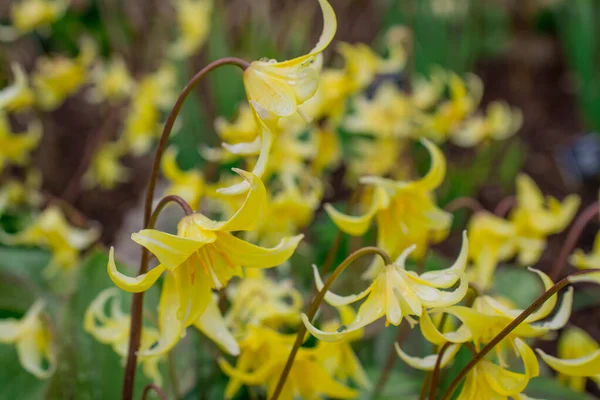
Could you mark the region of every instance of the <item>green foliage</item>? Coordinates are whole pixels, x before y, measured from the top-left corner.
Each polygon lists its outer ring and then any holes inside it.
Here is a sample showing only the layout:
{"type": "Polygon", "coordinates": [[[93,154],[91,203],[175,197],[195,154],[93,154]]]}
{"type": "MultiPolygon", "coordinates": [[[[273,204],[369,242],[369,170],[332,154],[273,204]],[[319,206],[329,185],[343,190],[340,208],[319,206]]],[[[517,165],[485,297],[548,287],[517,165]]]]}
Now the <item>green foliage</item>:
{"type": "Polygon", "coordinates": [[[525,392],[529,397],[550,400],[562,400],[566,399],[571,400],[589,400],[593,398],[585,394],[576,392],[559,383],[551,377],[545,376],[541,376],[531,379],[525,392]]]}

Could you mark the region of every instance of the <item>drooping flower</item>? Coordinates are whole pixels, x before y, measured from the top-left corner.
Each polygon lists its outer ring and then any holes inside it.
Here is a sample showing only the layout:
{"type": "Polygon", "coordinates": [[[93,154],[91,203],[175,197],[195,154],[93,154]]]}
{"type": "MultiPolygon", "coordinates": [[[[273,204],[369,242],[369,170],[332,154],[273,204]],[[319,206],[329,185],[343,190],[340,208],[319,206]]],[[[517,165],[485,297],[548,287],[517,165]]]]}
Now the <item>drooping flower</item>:
{"type": "Polygon", "coordinates": [[[595,238],[593,248],[591,252],[587,255],[580,249],[576,249],[569,259],[570,263],[574,266],[579,269],[600,269],[600,233],[598,233],[595,238]]]}
{"type": "Polygon", "coordinates": [[[97,186],[103,189],[108,190],[115,188],[119,184],[128,180],[130,175],[130,170],[121,163],[120,159],[127,153],[127,149],[122,141],[119,140],[114,142],[110,142],[102,145],[94,155],[90,166],[83,178],[83,183],[86,188],[92,188],[97,186]]]}
{"type": "MultiPolygon", "coordinates": [[[[104,344],[111,345],[113,349],[123,360],[127,357],[128,351],[130,327],[131,320],[130,315],[123,313],[120,301],[119,292],[114,288],[102,290],[92,302],[86,311],[84,318],[84,329],[98,341],[104,344]],[[107,308],[110,312],[106,313],[107,308]]],[[[158,365],[163,359],[159,356],[140,356],[139,358],[144,374],[157,385],[162,385],[162,377],[158,365]]],[[[143,326],[141,337],[140,351],[144,352],[153,346],[159,337],[159,333],[155,328],[148,326],[143,326]]]]}
{"type": "Polygon", "coordinates": [[[511,211],[509,219],[514,225],[516,230],[518,258],[519,263],[523,265],[532,265],[538,261],[546,245],[546,237],[560,232],[566,228],[579,208],[580,200],[579,195],[568,195],[561,204],[556,198],[549,196],[545,198],[533,180],[525,174],[520,174],[517,178],[516,205],[511,211]]]}
{"type": "Polygon", "coordinates": [[[42,195],[40,191],[42,182],[41,174],[39,170],[32,169],[26,172],[25,179],[8,179],[0,185],[0,215],[10,209],[24,206],[37,207],[42,203],[42,195]]]}
{"type": "Polygon", "coordinates": [[[409,97],[399,90],[394,83],[387,82],[381,84],[378,88],[373,98],[369,100],[367,97],[363,96],[356,99],[354,103],[356,109],[355,114],[347,117],[344,123],[344,127],[352,132],[365,134],[366,133],[385,138],[408,138],[415,134],[413,126],[413,119],[416,112],[409,97]]]}
{"type": "Polygon", "coordinates": [[[558,380],[578,392],[585,392],[586,377],[592,379],[596,384],[600,385],[600,347],[596,341],[586,332],[582,329],[577,327],[571,326],[563,332],[558,342],[558,357],[550,356],[540,349],[535,349],[541,357],[550,367],[558,372],[558,380]]]}
{"type": "Polygon", "coordinates": [[[34,94],[29,85],[28,78],[22,66],[17,63],[12,63],[12,69],[14,78],[14,82],[10,85],[0,90],[0,110],[13,111],[19,111],[32,106],[35,100],[34,94]]]}
{"type": "MultiPolygon", "coordinates": [[[[371,203],[365,214],[358,216],[346,215],[334,209],[331,205],[327,204],[324,208],[337,226],[346,233],[356,236],[365,235],[374,217],[377,222],[377,245],[393,257],[397,257],[401,251],[413,244],[416,245],[415,257],[422,257],[425,253],[429,244],[440,241],[447,235],[451,221],[451,215],[436,206],[434,200],[433,191],[440,185],[445,175],[446,165],[443,154],[436,145],[423,138],[422,142],[429,151],[431,159],[431,168],[425,177],[415,181],[395,181],[374,176],[363,177],[360,181],[365,184],[375,186],[375,191],[371,203]]],[[[380,260],[377,260],[366,276],[373,276],[381,265],[380,260]]]]}
{"type": "Polygon", "coordinates": [[[11,17],[13,26],[20,35],[48,25],[57,20],[63,15],[68,5],[68,0],[22,0],[14,3],[11,9],[11,17]]]}
{"type": "Polygon", "coordinates": [[[178,37],[174,43],[170,46],[169,53],[172,57],[179,58],[184,58],[192,56],[196,52],[197,52],[207,39],[211,23],[211,19],[213,4],[213,0],[176,0],[175,5],[177,19],[178,37]]]}
{"type": "MultiPolygon", "coordinates": [[[[468,253],[468,240],[463,233],[463,242],[459,256],[452,266],[444,270],[427,272],[420,274],[405,269],[405,262],[410,253],[415,249],[414,245],[406,249],[393,264],[384,266],[380,271],[371,285],[364,291],[354,295],[346,296],[341,296],[328,292],[325,296],[325,301],[334,306],[341,306],[354,303],[366,297],[365,301],[361,304],[356,317],[352,322],[335,332],[325,332],[313,326],[306,315],[302,313],[302,319],[309,332],[321,340],[331,342],[340,340],[358,330],[384,316],[387,323],[397,326],[405,316],[410,322],[414,322],[410,316],[422,317],[431,308],[451,306],[461,301],[468,289],[468,281],[464,272],[468,253]],[[453,290],[443,290],[453,288],[458,282],[458,287],[453,290]]],[[[314,267],[316,285],[319,291],[324,286],[316,268],[314,267]]]]}
{"type": "Polygon", "coordinates": [[[170,147],[163,156],[161,168],[163,174],[170,183],[163,195],[177,195],[184,199],[194,210],[199,208],[201,198],[204,192],[205,184],[203,176],[201,172],[194,169],[183,171],[177,163],[176,150],[170,147]]]}
{"type": "Polygon", "coordinates": [[[22,319],[18,320],[12,318],[0,320],[0,343],[11,344],[15,344],[21,365],[27,371],[40,379],[47,379],[54,373],[57,364],[56,353],[55,349],[52,343],[53,338],[46,319],[44,319],[42,312],[46,305],[41,301],[36,301],[29,309],[22,319]]]}
{"type": "MultiPolygon", "coordinates": [[[[241,353],[234,368],[226,360],[220,359],[219,364],[222,370],[230,379],[225,391],[225,398],[231,400],[243,385],[256,386],[265,386],[267,390],[267,398],[271,397],[279,380],[296,335],[292,334],[283,334],[269,328],[256,326],[252,328],[248,336],[240,343],[241,353]]],[[[315,348],[300,348],[279,398],[283,400],[292,400],[296,398],[309,399],[317,399],[323,396],[339,399],[350,399],[357,398],[359,393],[355,390],[348,387],[333,378],[319,358],[315,348]]]]}
{"type": "Polygon", "coordinates": [[[7,164],[23,166],[29,162],[32,150],[36,148],[42,135],[42,127],[38,120],[31,123],[26,132],[17,133],[13,133],[8,118],[4,112],[0,111],[0,173],[7,164]]]}
{"type": "Polygon", "coordinates": [[[83,229],[74,227],[70,225],[58,206],[51,205],[47,208],[28,226],[22,231],[12,236],[7,237],[6,241],[11,244],[40,246],[49,249],[52,254],[52,259],[44,272],[50,279],[60,273],[69,273],[75,268],[79,259],[79,254],[97,240],[99,236],[99,231],[95,228],[83,229]]]}
{"type": "Polygon", "coordinates": [[[132,235],[132,240],[145,247],[156,256],[160,264],[145,274],[135,277],[129,277],[120,273],[115,266],[112,248],[108,266],[109,276],[118,287],[129,292],[142,292],[151,287],[166,270],[166,279],[174,282],[163,289],[165,326],[169,328],[168,335],[157,348],[152,349],[154,353],[168,351],[175,343],[185,328],[195,322],[202,314],[211,298],[211,288],[219,289],[225,286],[232,276],[242,276],[242,266],[250,268],[269,268],[285,262],[294,252],[296,247],[303,236],[299,235],[282,239],[276,247],[266,248],[257,246],[235,237],[231,232],[250,230],[254,228],[262,216],[266,199],[266,192],[262,180],[246,171],[234,170],[249,182],[250,189],[242,206],[229,220],[220,222],[214,221],[199,213],[195,213],[185,217],[179,222],[177,235],[172,235],[153,229],[146,229],[132,235]]]}
{"type": "Polygon", "coordinates": [[[74,60],[63,56],[43,57],[39,58],[33,76],[32,81],[36,96],[37,103],[45,110],[51,110],[55,109],[61,105],[67,97],[72,95],[78,91],[85,82],[88,68],[91,64],[96,56],[96,46],[91,40],[87,39],[81,42],[80,53],[74,60]]]}
{"type": "Polygon", "coordinates": [[[102,62],[95,65],[90,74],[90,79],[93,86],[88,94],[88,98],[91,102],[96,103],[105,101],[112,102],[119,102],[128,98],[132,93],[135,83],[131,75],[123,58],[119,57],[114,57],[107,62],[102,62]]]}

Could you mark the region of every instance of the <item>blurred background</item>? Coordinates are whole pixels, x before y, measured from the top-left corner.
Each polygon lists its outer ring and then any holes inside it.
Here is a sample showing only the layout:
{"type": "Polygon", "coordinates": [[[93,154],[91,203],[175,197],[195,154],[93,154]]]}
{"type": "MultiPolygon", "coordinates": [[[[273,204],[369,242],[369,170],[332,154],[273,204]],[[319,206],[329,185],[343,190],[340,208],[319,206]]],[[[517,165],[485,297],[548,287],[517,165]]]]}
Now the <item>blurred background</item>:
{"type": "MultiPolygon", "coordinates": [[[[482,79],[485,90],[480,108],[499,98],[523,111],[523,126],[514,137],[482,148],[464,148],[448,144],[443,148],[451,166],[438,200],[443,205],[459,197],[473,197],[491,211],[505,197],[514,194],[514,180],[520,170],[532,176],[544,193],[561,198],[570,192],[581,195],[583,207],[597,200],[600,174],[600,18],[600,1],[588,0],[330,0],[339,20],[335,42],[365,42],[382,54],[385,50],[385,33],[393,26],[405,27],[408,63],[400,79],[407,84],[418,74],[428,75],[437,66],[458,74],[475,73],[482,79]]],[[[154,152],[142,151],[121,157],[129,178],[109,189],[80,183],[93,162],[93,150],[117,137],[127,122],[128,100],[90,101],[89,82],[83,82],[55,107],[34,108],[23,114],[10,116],[13,126],[24,128],[33,117],[42,124],[43,135],[32,157],[32,166],[41,171],[44,200],[61,199],[78,215],[102,225],[102,243],[108,245],[140,228],[142,200],[154,152]]],[[[121,59],[133,80],[140,81],[161,68],[178,23],[177,11],[170,0],[67,0],[61,15],[42,28],[24,35],[9,30],[17,0],[3,0],[0,5],[0,88],[14,81],[13,63],[19,63],[29,76],[39,67],[40,60],[54,55],[83,59],[82,40],[93,39],[98,59],[121,59]]],[[[315,0],[214,0],[209,20],[188,21],[192,30],[204,25],[208,31],[205,43],[192,53],[171,62],[175,72],[172,92],[176,95],[194,73],[213,60],[230,55],[251,61],[265,57],[285,60],[307,52],[320,35],[321,13],[315,0]]],[[[233,118],[245,95],[240,72],[224,67],[204,80],[185,103],[172,141],[178,149],[178,162],[183,170],[208,166],[197,149],[202,145],[217,146],[218,140],[214,126],[217,117],[233,118]]],[[[596,339],[600,339],[600,308],[590,311],[588,302],[581,312],[574,311],[573,323],[584,326],[596,339]]],[[[540,265],[542,270],[555,259],[565,236],[554,235],[540,265]]],[[[327,193],[323,202],[336,201],[349,193],[334,171],[334,191],[327,193]]],[[[598,227],[596,222],[587,229],[579,246],[589,250],[598,227]]],[[[2,180],[28,178],[22,169],[15,167],[3,169],[2,180]]],[[[440,253],[454,255],[460,235],[439,246],[440,253]]],[[[342,60],[329,49],[325,54],[326,65],[340,65],[342,60]]],[[[392,337],[385,338],[379,346],[378,361],[382,363],[392,337]]],[[[10,214],[1,215],[3,226],[19,225],[10,214]]],[[[172,101],[172,93],[158,91],[158,100],[172,101]]],[[[466,215],[454,222],[459,227],[466,215]]],[[[332,241],[333,233],[322,239],[332,241]]],[[[163,122],[168,106],[159,119],[163,122]]],[[[50,1],[36,0],[37,5],[50,1]]]]}

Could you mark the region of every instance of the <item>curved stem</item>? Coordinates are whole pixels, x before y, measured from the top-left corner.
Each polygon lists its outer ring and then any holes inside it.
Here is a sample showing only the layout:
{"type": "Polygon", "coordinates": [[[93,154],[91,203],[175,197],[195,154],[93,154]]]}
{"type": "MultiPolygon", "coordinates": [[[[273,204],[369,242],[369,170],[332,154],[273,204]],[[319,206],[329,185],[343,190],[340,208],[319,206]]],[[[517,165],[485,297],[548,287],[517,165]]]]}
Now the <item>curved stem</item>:
{"type": "Polygon", "coordinates": [[[550,276],[552,280],[556,280],[560,274],[561,271],[567,263],[567,259],[569,255],[573,250],[588,223],[595,217],[597,217],[600,211],[600,202],[595,202],[584,210],[575,221],[571,229],[551,270],[550,276]]]}
{"type": "Polygon", "coordinates": [[[532,304],[513,320],[474,356],[471,360],[459,373],[454,379],[442,397],[442,400],[449,400],[460,383],[477,363],[493,349],[497,345],[504,339],[530,315],[540,307],[543,303],[570,283],[568,278],[572,276],[581,275],[592,273],[598,273],[600,270],[596,269],[590,269],[576,272],[562,279],[544,293],[537,299],[532,304]]]}
{"type": "MultiPolygon", "coordinates": [[[[246,61],[236,58],[222,58],[211,63],[194,75],[184,88],[178,97],[165,123],[153,163],[146,193],[144,209],[144,228],[149,228],[152,215],[152,203],[159,172],[161,160],[167,144],[173,126],[185,100],[197,83],[201,81],[207,73],[223,65],[236,65],[244,70],[250,65],[246,61]]],[[[132,400],[135,375],[137,364],[137,352],[139,348],[141,335],[143,302],[144,292],[133,294],[131,309],[131,326],[129,340],[128,354],[123,383],[122,400],[132,400]]],[[[146,273],[149,256],[148,250],[143,249],[138,276],[146,273]]]]}
{"type": "Polygon", "coordinates": [[[452,213],[460,209],[465,208],[469,209],[474,212],[483,211],[485,210],[483,206],[475,199],[470,197],[460,197],[453,200],[444,207],[445,210],[452,213]]]}
{"type": "MultiPolygon", "coordinates": [[[[380,256],[386,265],[392,264],[393,262],[387,253],[377,247],[369,246],[358,250],[349,255],[333,272],[326,282],[323,288],[316,296],[312,302],[307,314],[308,320],[312,322],[325,295],[335,281],[345,269],[351,265],[354,261],[363,256],[371,254],[376,254],[380,256]]],[[[300,324],[295,342],[293,346],[272,397],[271,400],[277,400],[282,390],[290,371],[297,353],[300,348],[307,330],[306,326],[302,322],[300,324]]]]}
{"type": "Polygon", "coordinates": [[[146,400],[149,393],[152,389],[162,400],[167,400],[167,396],[161,388],[154,384],[148,384],[144,389],[142,396],[142,400],[146,400]]]}
{"type": "Polygon", "coordinates": [[[447,341],[440,349],[437,357],[435,366],[432,374],[431,383],[430,389],[429,400],[435,400],[435,396],[438,382],[441,368],[441,363],[444,354],[451,343],[447,341]]]}
{"type": "Polygon", "coordinates": [[[500,217],[504,218],[508,213],[514,206],[516,204],[516,200],[515,196],[508,196],[504,198],[503,198],[497,205],[494,211],[494,214],[500,217]]]}

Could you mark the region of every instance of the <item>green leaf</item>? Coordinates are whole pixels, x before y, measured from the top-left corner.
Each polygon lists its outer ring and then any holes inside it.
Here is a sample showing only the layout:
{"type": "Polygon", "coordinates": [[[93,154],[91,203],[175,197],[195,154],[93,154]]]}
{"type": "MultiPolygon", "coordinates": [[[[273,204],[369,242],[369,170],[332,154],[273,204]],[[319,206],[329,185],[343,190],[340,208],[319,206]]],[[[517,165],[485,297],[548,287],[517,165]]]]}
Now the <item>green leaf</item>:
{"type": "Polygon", "coordinates": [[[524,393],[531,397],[549,400],[562,400],[566,399],[573,400],[589,400],[593,398],[585,394],[576,392],[561,384],[553,378],[544,376],[540,376],[532,379],[529,383],[524,393]]]}

